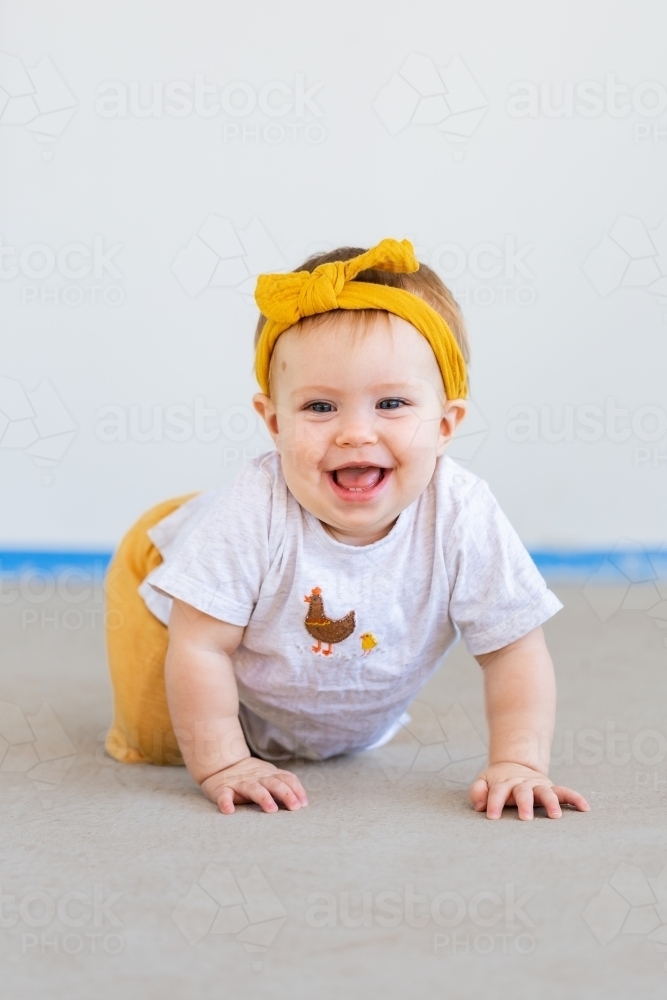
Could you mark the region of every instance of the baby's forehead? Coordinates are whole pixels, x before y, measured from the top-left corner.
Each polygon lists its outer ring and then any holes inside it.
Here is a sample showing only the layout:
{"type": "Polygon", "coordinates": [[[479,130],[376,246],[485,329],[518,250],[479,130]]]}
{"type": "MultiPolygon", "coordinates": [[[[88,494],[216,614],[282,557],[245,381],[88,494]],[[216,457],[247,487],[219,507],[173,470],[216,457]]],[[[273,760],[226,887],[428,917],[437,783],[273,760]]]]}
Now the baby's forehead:
{"type": "Polygon", "coordinates": [[[400,318],[384,310],[368,309],[336,309],[324,313],[302,318],[285,332],[304,340],[317,337],[348,336],[364,338],[373,337],[383,333],[391,335],[397,323],[405,323],[400,318]]]}
{"type": "Polygon", "coordinates": [[[287,330],[278,338],[273,353],[292,359],[303,356],[328,354],[338,356],[345,352],[344,356],[351,352],[388,357],[395,355],[403,355],[403,363],[410,359],[418,360],[418,355],[430,352],[430,347],[421,333],[411,324],[399,317],[380,310],[336,310],[329,313],[306,318],[287,330]]]}
{"type": "Polygon", "coordinates": [[[367,315],[341,310],[336,313],[303,321],[280,336],[276,343],[271,361],[271,380],[275,390],[279,385],[292,393],[306,386],[323,390],[327,387],[354,388],[372,392],[396,393],[429,385],[438,392],[441,375],[434,353],[423,335],[401,318],[380,311],[364,311],[367,315]]]}

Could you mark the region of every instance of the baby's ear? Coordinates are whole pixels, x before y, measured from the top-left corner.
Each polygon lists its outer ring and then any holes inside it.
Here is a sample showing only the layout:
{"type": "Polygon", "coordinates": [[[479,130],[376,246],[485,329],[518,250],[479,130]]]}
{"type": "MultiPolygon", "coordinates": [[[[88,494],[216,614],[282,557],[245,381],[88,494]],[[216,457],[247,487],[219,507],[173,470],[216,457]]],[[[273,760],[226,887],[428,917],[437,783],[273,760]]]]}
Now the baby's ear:
{"type": "Polygon", "coordinates": [[[277,444],[278,428],[278,423],[275,405],[270,397],[263,393],[256,393],[253,397],[253,406],[257,413],[262,417],[273,440],[277,444]]]}
{"type": "MultiPolygon", "coordinates": [[[[468,405],[466,400],[462,399],[456,400],[447,400],[444,405],[443,416],[441,422],[441,437],[440,446],[444,451],[444,446],[449,443],[455,433],[457,427],[466,416],[468,405]]],[[[442,453],[438,450],[438,454],[442,453]]]]}

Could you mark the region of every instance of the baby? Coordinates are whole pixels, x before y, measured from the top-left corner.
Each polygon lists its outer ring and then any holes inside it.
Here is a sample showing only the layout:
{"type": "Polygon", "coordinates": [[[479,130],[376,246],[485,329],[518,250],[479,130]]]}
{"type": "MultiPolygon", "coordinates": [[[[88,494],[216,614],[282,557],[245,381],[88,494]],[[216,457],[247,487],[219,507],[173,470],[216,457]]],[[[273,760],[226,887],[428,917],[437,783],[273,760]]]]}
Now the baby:
{"type": "Polygon", "coordinates": [[[308,260],[298,272],[260,276],[256,296],[262,312],[256,338],[256,373],[262,390],[252,399],[276,446],[247,464],[230,489],[161,507],[123,542],[109,578],[121,589],[123,624],[108,638],[117,714],[106,747],[120,761],[185,762],[192,776],[223,813],[234,813],[236,804],[254,802],[267,812],[304,807],[308,800],[299,778],[282,765],[291,758],[318,760],[381,746],[397,732],[406,709],[460,635],[483,669],[490,759],[469,790],[473,808],[496,820],[506,805],[516,805],[520,819],[531,820],[536,803],[552,818],[561,816],[561,802],[588,811],[588,804],[578,792],[553,784],[547,776],[555,713],[555,676],[540,626],[563,606],[550,591],[484,482],[446,456],[446,449],[466,411],[467,334],[456,304],[435,273],[415,260],[410,243],[385,240],[370,251],[343,249],[308,260]],[[163,750],[171,732],[171,757],[163,750]],[[146,604],[136,609],[137,589],[146,604]],[[146,722],[152,716],[151,749],[146,722]]]}

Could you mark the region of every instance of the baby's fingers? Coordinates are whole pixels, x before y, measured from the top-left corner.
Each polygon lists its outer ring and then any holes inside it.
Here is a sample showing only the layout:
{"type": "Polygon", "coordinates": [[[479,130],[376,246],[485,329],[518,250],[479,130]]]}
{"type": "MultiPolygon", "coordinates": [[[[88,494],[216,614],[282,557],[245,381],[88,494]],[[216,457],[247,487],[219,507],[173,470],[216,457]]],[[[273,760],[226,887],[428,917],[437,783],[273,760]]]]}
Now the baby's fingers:
{"type": "Polygon", "coordinates": [[[514,786],[512,790],[514,801],[517,807],[519,819],[528,821],[534,819],[534,799],[538,801],[538,787],[533,786],[528,783],[522,783],[514,786]]]}
{"type": "Polygon", "coordinates": [[[237,786],[237,792],[246,801],[256,802],[265,812],[274,812],[278,810],[278,806],[274,800],[269,790],[259,781],[245,781],[237,786]]]}
{"type": "Polygon", "coordinates": [[[488,784],[484,778],[479,778],[474,781],[469,790],[469,799],[474,809],[479,812],[483,811],[486,808],[488,796],[488,784]]]}
{"type": "Polygon", "coordinates": [[[273,775],[263,779],[263,782],[276,800],[282,802],[288,809],[293,810],[299,809],[302,804],[299,797],[282,776],[273,775]]]}
{"type": "Polygon", "coordinates": [[[235,812],[234,799],[234,792],[232,788],[228,786],[224,786],[218,791],[217,802],[220,812],[224,814],[230,814],[235,812]]]}
{"type": "Polygon", "coordinates": [[[305,790],[298,777],[294,773],[287,771],[278,771],[276,776],[288,785],[299,801],[300,805],[304,806],[308,805],[308,799],[305,790]]]}
{"type": "Polygon", "coordinates": [[[533,789],[534,797],[536,803],[540,804],[544,807],[549,818],[560,818],[562,814],[558,798],[552,786],[542,785],[536,785],[533,789]]]}
{"type": "Polygon", "coordinates": [[[501,817],[503,808],[513,789],[508,782],[493,785],[489,790],[486,813],[488,819],[498,819],[501,817]]]}
{"type": "Polygon", "coordinates": [[[575,806],[578,811],[589,811],[590,807],[584,797],[575,791],[564,786],[559,786],[553,785],[552,790],[560,802],[575,806]]]}

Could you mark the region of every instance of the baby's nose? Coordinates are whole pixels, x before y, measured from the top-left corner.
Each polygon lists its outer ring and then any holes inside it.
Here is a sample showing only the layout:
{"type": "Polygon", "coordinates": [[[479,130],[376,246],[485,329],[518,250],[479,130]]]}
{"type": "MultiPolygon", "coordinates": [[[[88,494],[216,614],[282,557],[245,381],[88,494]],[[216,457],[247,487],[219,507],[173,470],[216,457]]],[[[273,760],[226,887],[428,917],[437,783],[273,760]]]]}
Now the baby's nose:
{"type": "Polygon", "coordinates": [[[377,441],[377,432],[375,428],[375,420],[368,416],[356,414],[343,419],[337,433],[336,443],[340,446],[348,446],[359,447],[377,441]]]}

